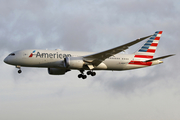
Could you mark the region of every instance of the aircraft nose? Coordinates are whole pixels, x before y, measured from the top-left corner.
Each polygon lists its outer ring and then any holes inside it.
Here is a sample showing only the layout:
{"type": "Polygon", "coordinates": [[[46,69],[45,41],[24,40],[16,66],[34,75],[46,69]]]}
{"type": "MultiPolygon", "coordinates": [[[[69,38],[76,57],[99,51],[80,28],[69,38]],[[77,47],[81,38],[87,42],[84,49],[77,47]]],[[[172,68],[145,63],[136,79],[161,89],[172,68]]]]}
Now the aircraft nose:
{"type": "Polygon", "coordinates": [[[4,62],[8,64],[8,58],[7,56],[4,60],[4,62]]]}

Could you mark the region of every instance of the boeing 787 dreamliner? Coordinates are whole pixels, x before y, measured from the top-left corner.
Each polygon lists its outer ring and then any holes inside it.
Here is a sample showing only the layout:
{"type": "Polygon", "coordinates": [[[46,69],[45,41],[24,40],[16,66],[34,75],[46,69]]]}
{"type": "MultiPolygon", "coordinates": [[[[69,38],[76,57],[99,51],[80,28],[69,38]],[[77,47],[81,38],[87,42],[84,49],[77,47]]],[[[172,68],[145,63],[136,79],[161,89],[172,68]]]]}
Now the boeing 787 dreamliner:
{"type": "Polygon", "coordinates": [[[21,67],[41,67],[46,68],[48,69],[48,73],[52,75],[63,75],[67,72],[73,70],[78,70],[81,72],[78,76],[79,78],[86,79],[88,74],[89,75],[94,76],[96,75],[95,70],[111,70],[116,71],[129,70],[139,68],[147,67],[163,63],[162,59],[175,55],[173,54],[164,56],[156,58],[154,58],[154,55],[160,39],[162,32],[163,31],[156,31],[154,34],[146,37],[140,38],[128,43],[108,50],[101,52],[94,53],[90,52],[65,51],[61,51],[60,49],[52,50],[41,50],[37,49],[21,50],[11,53],[4,59],[4,62],[11,65],[15,66],[19,69],[17,73],[22,73],[21,67]],[[147,39],[148,37],[148,39],[144,45],[136,52],[132,54],[117,54],[127,49],[131,46],[144,40],[147,39]],[[87,75],[83,74],[86,69],[87,71],[87,75]]]}

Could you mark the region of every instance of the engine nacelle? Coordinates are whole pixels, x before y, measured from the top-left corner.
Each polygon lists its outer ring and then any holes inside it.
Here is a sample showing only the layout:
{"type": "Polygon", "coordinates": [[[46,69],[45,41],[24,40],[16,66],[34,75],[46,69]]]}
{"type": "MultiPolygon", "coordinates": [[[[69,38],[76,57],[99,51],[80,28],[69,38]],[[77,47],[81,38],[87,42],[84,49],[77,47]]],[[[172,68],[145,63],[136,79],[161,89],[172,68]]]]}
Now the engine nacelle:
{"type": "Polygon", "coordinates": [[[75,69],[79,69],[83,68],[84,64],[84,60],[83,62],[82,57],[67,57],[65,58],[64,59],[64,65],[66,68],[75,69]]]}
{"type": "Polygon", "coordinates": [[[64,75],[68,70],[67,69],[53,68],[48,68],[48,73],[51,75],[64,75]]]}

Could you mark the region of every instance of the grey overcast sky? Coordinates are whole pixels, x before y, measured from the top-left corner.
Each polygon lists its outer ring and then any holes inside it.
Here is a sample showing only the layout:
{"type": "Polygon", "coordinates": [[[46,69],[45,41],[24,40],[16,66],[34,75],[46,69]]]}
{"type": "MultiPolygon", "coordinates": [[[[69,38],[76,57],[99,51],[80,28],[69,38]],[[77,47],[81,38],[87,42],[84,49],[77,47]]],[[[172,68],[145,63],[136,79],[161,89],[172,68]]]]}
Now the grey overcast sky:
{"type": "MultiPolygon", "coordinates": [[[[0,50],[1,54],[0,71],[0,119],[3,120],[86,120],[180,120],[180,66],[179,62],[180,40],[180,4],[179,0],[115,0],[22,0],[0,0],[0,50]],[[163,32],[155,57],[174,53],[177,55],[170,58],[165,59],[163,64],[147,68],[134,70],[117,72],[107,71],[98,71],[96,77],[89,77],[85,80],[76,78],[80,71],[72,71],[63,76],[49,76],[46,69],[36,68],[22,68],[23,72],[21,75],[17,74],[17,70],[15,67],[8,65],[3,62],[4,58],[11,52],[22,49],[54,49],[59,48],[63,50],[86,51],[95,51],[99,52],[111,48],[118,46],[141,37],[153,34],[156,30],[162,30],[163,32]]],[[[132,53],[138,49],[143,43],[143,42],[128,49],[125,53],[132,53]]]]}

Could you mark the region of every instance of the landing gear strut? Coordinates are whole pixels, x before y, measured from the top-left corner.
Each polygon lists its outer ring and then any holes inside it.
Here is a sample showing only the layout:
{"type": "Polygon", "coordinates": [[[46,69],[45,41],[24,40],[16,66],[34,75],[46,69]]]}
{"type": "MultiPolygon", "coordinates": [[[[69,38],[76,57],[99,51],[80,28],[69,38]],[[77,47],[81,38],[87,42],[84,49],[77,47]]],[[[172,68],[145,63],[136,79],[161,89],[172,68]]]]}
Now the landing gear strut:
{"type": "Polygon", "coordinates": [[[15,67],[19,69],[18,72],[19,74],[22,73],[21,67],[19,66],[17,66],[15,67]]]}

